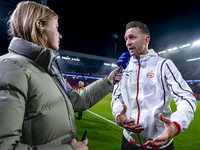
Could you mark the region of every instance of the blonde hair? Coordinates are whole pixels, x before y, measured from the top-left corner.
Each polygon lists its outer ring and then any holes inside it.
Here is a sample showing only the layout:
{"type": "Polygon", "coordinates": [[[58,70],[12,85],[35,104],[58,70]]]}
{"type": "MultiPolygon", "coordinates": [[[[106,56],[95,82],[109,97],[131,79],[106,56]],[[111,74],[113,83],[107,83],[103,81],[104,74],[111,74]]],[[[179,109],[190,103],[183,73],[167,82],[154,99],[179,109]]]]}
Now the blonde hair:
{"type": "Polygon", "coordinates": [[[45,33],[36,27],[36,21],[39,20],[42,24],[42,26],[46,26],[51,21],[58,19],[58,15],[52,10],[48,7],[37,3],[36,2],[24,1],[19,3],[14,11],[10,17],[9,21],[8,22],[9,29],[8,32],[10,36],[13,36],[21,38],[34,43],[40,46],[45,47],[46,47],[47,41],[47,37],[45,33]]]}

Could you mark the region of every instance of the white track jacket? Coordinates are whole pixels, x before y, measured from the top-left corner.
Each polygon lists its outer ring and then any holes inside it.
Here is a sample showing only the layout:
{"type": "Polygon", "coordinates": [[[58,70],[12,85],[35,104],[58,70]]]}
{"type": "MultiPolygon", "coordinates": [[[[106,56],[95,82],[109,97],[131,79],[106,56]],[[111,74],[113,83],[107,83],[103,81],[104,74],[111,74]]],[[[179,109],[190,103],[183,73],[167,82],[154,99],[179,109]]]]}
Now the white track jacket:
{"type": "MultiPolygon", "coordinates": [[[[138,135],[125,129],[123,134],[127,140],[133,144],[144,147],[145,142],[153,139],[162,135],[165,128],[163,122],[159,120],[158,114],[161,113],[166,117],[172,119],[170,120],[175,123],[181,133],[186,130],[193,119],[196,108],[197,103],[193,93],[188,85],[182,77],[182,76],[175,66],[171,60],[160,57],[155,53],[153,49],[150,49],[147,55],[141,55],[139,60],[134,57],[131,57],[130,62],[124,72],[122,79],[119,83],[115,85],[113,92],[111,106],[113,115],[116,121],[116,117],[119,116],[123,108],[122,104],[125,104],[127,107],[127,111],[126,113],[127,119],[135,119],[135,124],[141,124],[145,130],[138,135]],[[172,114],[172,112],[169,105],[172,99],[174,100],[177,106],[177,111],[172,114]]],[[[166,145],[159,148],[161,149],[169,145],[172,141],[166,145]]]]}

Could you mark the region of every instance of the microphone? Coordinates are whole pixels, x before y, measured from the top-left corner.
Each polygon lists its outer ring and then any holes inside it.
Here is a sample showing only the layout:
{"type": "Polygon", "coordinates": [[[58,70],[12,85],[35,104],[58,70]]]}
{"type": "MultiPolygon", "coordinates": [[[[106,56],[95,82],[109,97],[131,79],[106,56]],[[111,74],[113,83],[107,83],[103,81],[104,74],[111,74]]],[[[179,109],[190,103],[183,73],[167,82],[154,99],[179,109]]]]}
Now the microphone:
{"type": "MultiPolygon", "coordinates": [[[[119,68],[119,69],[116,74],[115,76],[117,76],[117,74],[121,73],[123,70],[124,69],[128,66],[130,60],[130,56],[131,57],[129,52],[126,52],[122,54],[119,58],[117,64],[119,68]]],[[[117,82],[115,79],[113,83],[115,85],[117,82]]]]}

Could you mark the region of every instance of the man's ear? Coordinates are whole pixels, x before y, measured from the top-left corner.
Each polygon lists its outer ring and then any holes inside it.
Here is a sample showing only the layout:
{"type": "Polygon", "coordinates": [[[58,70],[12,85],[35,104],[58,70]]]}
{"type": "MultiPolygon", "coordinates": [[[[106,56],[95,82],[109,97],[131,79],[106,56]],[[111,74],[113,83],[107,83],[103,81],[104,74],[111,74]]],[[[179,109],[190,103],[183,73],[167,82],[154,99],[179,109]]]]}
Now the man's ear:
{"type": "Polygon", "coordinates": [[[36,27],[40,30],[41,30],[42,25],[41,21],[37,20],[35,23],[36,27]]]}
{"type": "Polygon", "coordinates": [[[147,35],[145,38],[145,45],[149,44],[150,40],[150,36],[147,35]]]}

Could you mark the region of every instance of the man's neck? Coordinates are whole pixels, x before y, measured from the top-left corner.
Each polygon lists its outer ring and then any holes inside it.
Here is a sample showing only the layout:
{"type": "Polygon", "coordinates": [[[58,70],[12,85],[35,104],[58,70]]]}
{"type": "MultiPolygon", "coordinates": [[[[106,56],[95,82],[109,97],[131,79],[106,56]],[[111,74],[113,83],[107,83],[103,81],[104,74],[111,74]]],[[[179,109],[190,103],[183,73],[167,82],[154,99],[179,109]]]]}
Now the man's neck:
{"type": "Polygon", "coordinates": [[[148,52],[148,49],[145,49],[144,51],[137,56],[136,55],[136,59],[139,59],[140,57],[140,55],[144,55],[148,54],[149,50],[148,52]]]}

